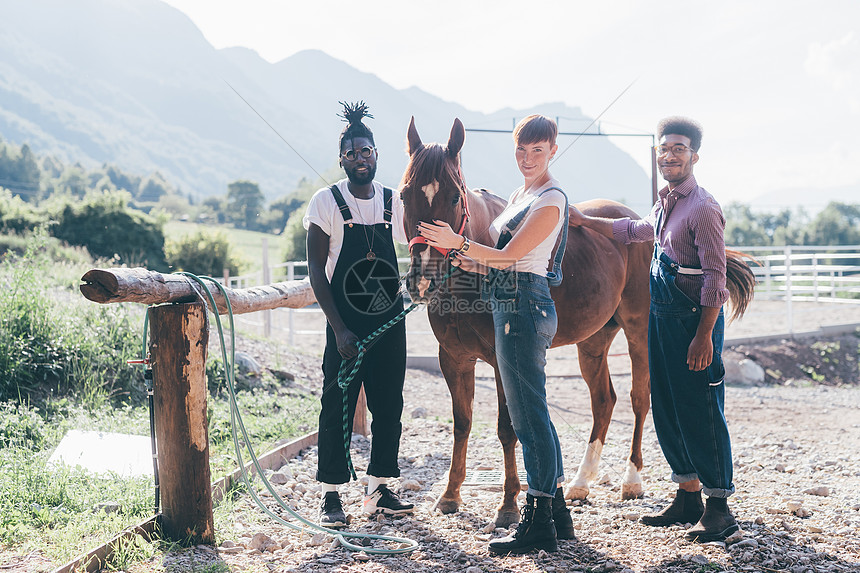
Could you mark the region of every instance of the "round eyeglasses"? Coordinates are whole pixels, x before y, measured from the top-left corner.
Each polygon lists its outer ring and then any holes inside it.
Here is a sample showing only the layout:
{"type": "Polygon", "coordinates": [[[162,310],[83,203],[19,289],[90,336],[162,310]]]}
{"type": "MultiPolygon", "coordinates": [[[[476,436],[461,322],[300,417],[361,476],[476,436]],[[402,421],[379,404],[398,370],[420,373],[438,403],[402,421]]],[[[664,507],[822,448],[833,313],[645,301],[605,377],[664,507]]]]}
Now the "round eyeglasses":
{"type": "Polygon", "coordinates": [[[363,158],[370,158],[376,148],[369,146],[362,146],[359,150],[353,149],[348,150],[340,155],[345,159],[349,161],[355,161],[359,155],[363,158]]]}
{"type": "Polygon", "coordinates": [[[664,145],[658,145],[653,147],[657,155],[661,157],[668,155],[670,151],[674,156],[682,155],[688,151],[693,151],[692,148],[682,144],[675,144],[670,146],[664,145]]]}

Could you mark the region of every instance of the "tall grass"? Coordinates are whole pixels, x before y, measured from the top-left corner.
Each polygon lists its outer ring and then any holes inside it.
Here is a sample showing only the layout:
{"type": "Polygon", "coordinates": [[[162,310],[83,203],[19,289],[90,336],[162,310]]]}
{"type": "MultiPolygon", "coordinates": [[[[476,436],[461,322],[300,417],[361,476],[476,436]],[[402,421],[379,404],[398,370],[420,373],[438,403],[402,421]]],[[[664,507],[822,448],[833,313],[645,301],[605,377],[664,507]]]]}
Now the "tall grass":
{"type": "MultiPolygon", "coordinates": [[[[76,286],[86,267],[80,263],[57,263],[44,247],[45,235],[30,236],[23,254],[7,251],[0,261],[0,548],[20,554],[38,551],[57,565],[84,551],[96,547],[126,527],[153,515],[153,477],[128,479],[48,464],[50,454],[69,429],[81,429],[141,435],[150,433],[142,369],[127,366],[126,359],[140,357],[144,306],[136,305],[99,305],[83,300],[76,286]],[[109,514],[97,508],[104,502],[116,502],[121,510],[109,514]]],[[[257,454],[316,427],[318,400],[283,388],[270,378],[256,384],[256,389],[240,392],[237,400],[257,454]]],[[[212,476],[216,479],[237,466],[229,430],[229,407],[220,370],[218,356],[212,356],[206,370],[210,376],[209,427],[212,476]]],[[[230,527],[230,506],[218,510],[221,527],[230,527]]],[[[119,561],[133,559],[142,552],[130,545],[119,561]]]]}
{"type": "Polygon", "coordinates": [[[27,401],[40,404],[54,397],[72,393],[95,409],[109,399],[119,402],[126,400],[141,401],[143,385],[142,373],[126,367],[125,361],[140,354],[142,322],[141,310],[119,305],[101,306],[84,301],[71,282],[71,275],[81,276],[83,266],[54,262],[44,248],[47,239],[39,234],[32,236],[23,255],[7,251],[0,264],[0,400],[27,401]]]}

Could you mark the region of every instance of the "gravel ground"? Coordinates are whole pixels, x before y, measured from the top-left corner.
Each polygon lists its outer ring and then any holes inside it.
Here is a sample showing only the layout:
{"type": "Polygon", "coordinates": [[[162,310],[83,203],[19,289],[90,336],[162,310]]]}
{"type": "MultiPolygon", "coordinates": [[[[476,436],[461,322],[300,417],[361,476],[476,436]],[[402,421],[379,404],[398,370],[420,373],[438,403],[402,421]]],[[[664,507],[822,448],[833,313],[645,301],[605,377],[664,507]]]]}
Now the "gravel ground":
{"type": "MultiPolygon", "coordinates": [[[[402,477],[393,483],[404,498],[416,503],[415,515],[401,518],[369,518],[361,514],[361,485],[354,483],[341,490],[347,511],[354,516],[350,530],[407,537],[419,541],[419,549],[409,554],[382,556],[346,550],[326,535],[294,532],[267,519],[246,498],[237,501],[233,529],[218,549],[201,547],[160,556],[157,561],[136,565],[132,571],[200,571],[209,566],[227,566],[231,571],[372,572],[392,571],[509,572],[565,571],[672,572],[743,571],[827,572],[860,571],[860,391],[856,383],[839,385],[728,386],[726,412],[733,438],[736,493],[729,502],[743,530],[725,543],[699,544],[683,540],[684,527],[650,528],[637,524],[637,518],[666,504],[675,493],[649,417],[643,444],[645,497],[622,502],[619,487],[631,431],[629,359],[613,355],[610,366],[619,398],[604,452],[601,476],[586,502],[571,505],[578,539],[560,542],[558,553],[495,557],[487,551],[488,540],[509,533],[492,527],[492,518],[501,497],[501,480],[463,487],[463,506],[457,515],[441,515],[432,506],[444,488],[451,450],[450,397],[440,375],[416,370],[408,371],[401,459],[402,477]]],[[[568,477],[573,477],[590,429],[591,418],[587,390],[569,354],[550,357],[548,387],[552,415],[561,438],[568,477]]],[[[495,435],[496,398],[490,370],[486,367],[478,372],[473,431],[467,461],[468,470],[501,470],[501,450],[495,435]]],[[[291,461],[278,473],[286,483],[276,486],[284,499],[304,517],[316,518],[320,496],[314,479],[317,452],[313,447],[291,461]]],[[[279,367],[296,371],[308,386],[318,386],[318,357],[292,353],[278,357],[279,367]]],[[[360,477],[367,463],[369,441],[361,436],[354,436],[352,453],[360,477]]],[[[247,340],[258,356],[278,353],[247,340]]]]}

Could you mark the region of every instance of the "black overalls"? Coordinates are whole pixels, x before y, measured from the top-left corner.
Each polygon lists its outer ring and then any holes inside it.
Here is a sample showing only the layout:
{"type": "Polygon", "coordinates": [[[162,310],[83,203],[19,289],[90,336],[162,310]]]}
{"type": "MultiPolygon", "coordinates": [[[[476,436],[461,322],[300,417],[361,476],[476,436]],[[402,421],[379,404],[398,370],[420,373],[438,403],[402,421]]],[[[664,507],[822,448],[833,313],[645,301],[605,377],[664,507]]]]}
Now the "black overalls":
{"type": "MultiPolygon", "coordinates": [[[[346,326],[361,340],[404,310],[391,228],[392,210],[392,190],[384,187],[384,223],[361,225],[352,221],[352,215],[339,189],[334,184],[331,189],[344,221],[343,244],[330,282],[335,305],[346,326]]],[[[371,426],[372,438],[371,457],[366,473],[378,477],[398,477],[400,473],[397,462],[401,427],[400,418],[403,407],[403,389],[406,359],[405,321],[400,321],[375,340],[367,350],[361,366],[349,386],[349,425],[351,429],[359,391],[363,382],[372,421],[371,426]]],[[[319,423],[319,458],[316,480],[332,484],[347,483],[350,479],[346,458],[343,424],[343,394],[336,381],[341,360],[333,330],[326,324],[326,344],[323,359],[324,386],[319,423]]]]}

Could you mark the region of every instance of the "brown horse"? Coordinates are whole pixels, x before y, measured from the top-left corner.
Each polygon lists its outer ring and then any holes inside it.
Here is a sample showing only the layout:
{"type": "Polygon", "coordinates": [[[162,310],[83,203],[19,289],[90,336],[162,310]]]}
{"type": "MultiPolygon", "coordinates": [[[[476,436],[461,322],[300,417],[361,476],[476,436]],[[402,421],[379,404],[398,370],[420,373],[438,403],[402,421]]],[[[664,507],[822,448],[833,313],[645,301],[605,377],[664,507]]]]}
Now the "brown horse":
{"type": "MultiPolygon", "coordinates": [[[[446,514],[457,511],[461,502],[460,489],[465,477],[467,443],[471,428],[476,362],[479,358],[494,367],[499,408],[497,432],[503,448],[505,475],[503,499],[496,516],[496,525],[504,527],[519,519],[516,497],[520,491],[515,455],[516,438],[510,420],[496,362],[492,316],[480,302],[479,275],[456,271],[442,284],[442,279],[450,267],[445,256],[416,239],[418,221],[443,220],[473,241],[492,246],[488,228],[507,203],[484,189],[468,190],[461,177],[459,155],[466,135],[461,121],[455,120],[447,146],[422,143],[412,120],[408,132],[409,163],[399,190],[405,206],[405,226],[410,239],[411,263],[406,284],[413,301],[429,302],[430,325],[439,343],[439,361],[453,400],[454,444],[447,488],[435,506],[446,514]]],[[[650,406],[647,340],[649,301],[649,266],[652,247],[650,243],[623,245],[585,228],[570,228],[563,264],[564,279],[561,285],[551,289],[558,316],[558,329],[552,347],[577,344],[582,375],[590,389],[593,427],[579,471],[566,492],[566,498],[586,498],[590,481],[594,479],[616,399],[607,364],[609,346],[620,329],[625,332],[632,364],[633,379],[631,394],[635,422],[628,461],[622,484],[622,498],[628,499],[642,496],[640,472],[643,466],[641,445],[644,423],[650,406]]],[[[637,217],[633,211],[620,204],[603,199],[576,204],[584,213],[604,217],[637,217]]]]}
{"type": "MultiPolygon", "coordinates": [[[[496,517],[496,525],[506,526],[518,519],[516,497],[520,490],[515,458],[516,437],[510,421],[496,363],[492,316],[480,302],[479,276],[457,270],[442,284],[449,267],[445,257],[416,238],[418,221],[443,220],[471,240],[491,246],[488,227],[505,206],[504,200],[483,189],[469,190],[462,180],[459,156],[466,134],[461,122],[455,119],[447,146],[422,143],[412,119],[407,135],[410,161],[401,184],[412,260],[406,284],[414,301],[429,302],[430,323],[439,344],[440,364],[452,397],[454,421],[454,444],[447,488],[436,505],[444,514],[457,511],[461,502],[460,488],[464,480],[467,443],[471,428],[475,365],[478,357],[494,367],[499,407],[498,435],[503,447],[505,472],[504,495],[496,517]]],[[[582,374],[589,388],[593,419],[592,431],[578,472],[566,491],[566,498],[584,499],[589,491],[589,482],[596,477],[601,453],[616,398],[607,365],[608,348],[620,328],[625,331],[633,372],[631,398],[635,420],[630,452],[621,485],[622,499],[642,496],[640,472],[643,466],[641,443],[644,421],[650,406],[647,339],[651,242],[625,246],[584,228],[570,228],[563,265],[564,279],[562,285],[551,289],[558,316],[558,329],[552,347],[577,343],[582,374]]],[[[756,279],[740,252],[727,250],[727,283],[733,309],[731,320],[742,316],[752,298],[756,279]]],[[[586,214],[610,218],[638,216],[621,204],[604,200],[591,200],[576,205],[586,214]]]]}

